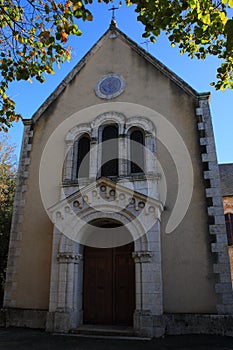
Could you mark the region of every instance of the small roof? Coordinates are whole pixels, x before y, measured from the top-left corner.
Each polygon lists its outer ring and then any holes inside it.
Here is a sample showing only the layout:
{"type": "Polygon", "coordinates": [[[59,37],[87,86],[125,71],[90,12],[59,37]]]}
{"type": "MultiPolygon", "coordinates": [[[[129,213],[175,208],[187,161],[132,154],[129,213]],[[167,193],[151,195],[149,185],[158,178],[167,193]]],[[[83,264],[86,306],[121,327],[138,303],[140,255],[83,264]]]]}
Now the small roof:
{"type": "Polygon", "coordinates": [[[229,163],[225,164],[219,164],[219,168],[220,174],[221,183],[222,195],[225,196],[232,196],[233,194],[233,163],[229,163]]]}

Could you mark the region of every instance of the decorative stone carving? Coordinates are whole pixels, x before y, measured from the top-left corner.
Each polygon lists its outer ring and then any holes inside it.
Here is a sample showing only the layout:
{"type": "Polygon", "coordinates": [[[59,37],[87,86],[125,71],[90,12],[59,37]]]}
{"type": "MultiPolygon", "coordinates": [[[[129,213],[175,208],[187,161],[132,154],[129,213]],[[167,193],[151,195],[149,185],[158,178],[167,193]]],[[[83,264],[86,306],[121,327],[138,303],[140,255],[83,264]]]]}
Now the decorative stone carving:
{"type": "Polygon", "coordinates": [[[137,251],[132,254],[133,260],[134,258],[135,263],[150,263],[152,260],[153,253],[149,251],[137,251]]]}
{"type": "Polygon", "coordinates": [[[162,203],[159,201],[105,178],[100,178],[99,180],[77,191],[68,197],[62,200],[49,209],[51,219],[58,229],[68,237],[76,241],[81,242],[79,238],[83,234],[82,229],[84,228],[87,221],[86,217],[90,211],[94,216],[99,215],[107,216],[115,220],[117,215],[122,215],[121,213],[125,212],[129,216],[130,221],[127,225],[140,225],[139,235],[143,235],[155,224],[156,220],[160,220],[160,216],[163,209],[162,203]]]}
{"type": "Polygon", "coordinates": [[[57,261],[60,263],[71,263],[78,264],[82,258],[82,255],[80,254],[76,254],[65,252],[61,252],[57,254],[57,261]]]}

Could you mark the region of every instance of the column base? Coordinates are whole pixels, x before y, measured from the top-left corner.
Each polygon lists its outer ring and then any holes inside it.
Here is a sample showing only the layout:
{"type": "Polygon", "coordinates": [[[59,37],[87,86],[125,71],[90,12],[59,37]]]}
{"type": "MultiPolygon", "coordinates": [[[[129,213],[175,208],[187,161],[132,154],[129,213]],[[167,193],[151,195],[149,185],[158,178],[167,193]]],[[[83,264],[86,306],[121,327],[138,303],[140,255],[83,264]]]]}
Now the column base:
{"type": "Polygon", "coordinates": [[[78,321],[77,312],[71,311],[57,311],[53,312],[49,312],[47,313],[46,326],[46,331],[51,332],[63,333],[67,333],[72,329],[76,328],[78,325],[78,321]]]}
{"type": "Polygon", "coordinates": [[[153,316],[150,310],[136,310],[134,313],[134,327],[135,333],[139,335],[140,336],[152,338],[155,337],[160,337],[164,335],[165,333],[165,327],[163,324],[163,320],[162,316],[153,316]]]}

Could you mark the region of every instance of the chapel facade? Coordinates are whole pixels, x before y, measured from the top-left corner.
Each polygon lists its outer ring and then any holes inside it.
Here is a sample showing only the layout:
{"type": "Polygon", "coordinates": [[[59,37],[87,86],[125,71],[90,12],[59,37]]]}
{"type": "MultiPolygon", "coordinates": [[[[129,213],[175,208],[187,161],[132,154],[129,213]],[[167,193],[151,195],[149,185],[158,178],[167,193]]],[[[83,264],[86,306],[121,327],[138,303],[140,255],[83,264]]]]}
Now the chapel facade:
{"type": "Polygon", "coordinates": [[[24,131],[10,243],[4,303],[4,308],[8,325],[41,328],[54,332],[69,332],[83,325],[109,325],[130,327],[135,334],[149,337],[181,333],[230,333],[226,322],[232,322],[233,308],[232,288],[218,167],[209,107],[209,93],[198,93],[161,63],[140,47],[119,30],[113,20],[107,31],[50,96],[31,119],[24,120],[24,131]]]}

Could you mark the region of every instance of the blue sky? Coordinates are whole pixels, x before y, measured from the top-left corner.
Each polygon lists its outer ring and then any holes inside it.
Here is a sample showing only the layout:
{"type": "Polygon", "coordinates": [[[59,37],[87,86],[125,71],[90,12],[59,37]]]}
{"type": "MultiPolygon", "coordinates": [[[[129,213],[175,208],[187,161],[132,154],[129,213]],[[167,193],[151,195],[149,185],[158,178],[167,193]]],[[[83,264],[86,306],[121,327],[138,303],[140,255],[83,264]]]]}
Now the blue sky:
{"type": "MultiPolygon", "coordinates": [[[[233,139],[232,135],[233,127],[233,114],[232,110],[233,96],[233,90],[220,91],[216,91],[208,84],[215,80],[216,69],[220,63],[216,57],[210,57],[204,61],[194,59],[192,60],[184,55],[180,55],[179,50],[171,47],[166,37],[162,35],[154,46],[152,43],[148,45],[149,52],[199,92],[211,91],[211,99],[210,103],[216,143],[217,153],[219,163],[226,163],[233,162],[233,139]]],[[[43,102],[53,91],[56,87],[69,72],[108,28],[111,20],[111,12],[107,10],[113,5],[97,4],[95,0],[90,9],[94,16],[93,22],[81,22],[78,23],[84,34],[80,37],[73,37],[68,44],[72,46],[73,58],[71,62],[63,64],[60,69],[56,69],[56,75],[47,75],[47,82],[43,84],[36,82],[31,83],[27,82],[21,82],[13,83],[10,88],[10,95],[15,99],[17,107],[17,111],[22,114],[24,118],[29,118],[33,115],[43,102]]],[[[127,7],[123,5],[120,9],[116,11],[116,18],[118,27],[128,36],[146,49],[145,40],[140,36],[143,32],[143,26],[136,19],[136,15],[131,7],[127,7]]],[[[22,122],[17,122],[9,132],[11,139],[17,146],[17,155],[19,155],[23,129],[22,122]]]]}

